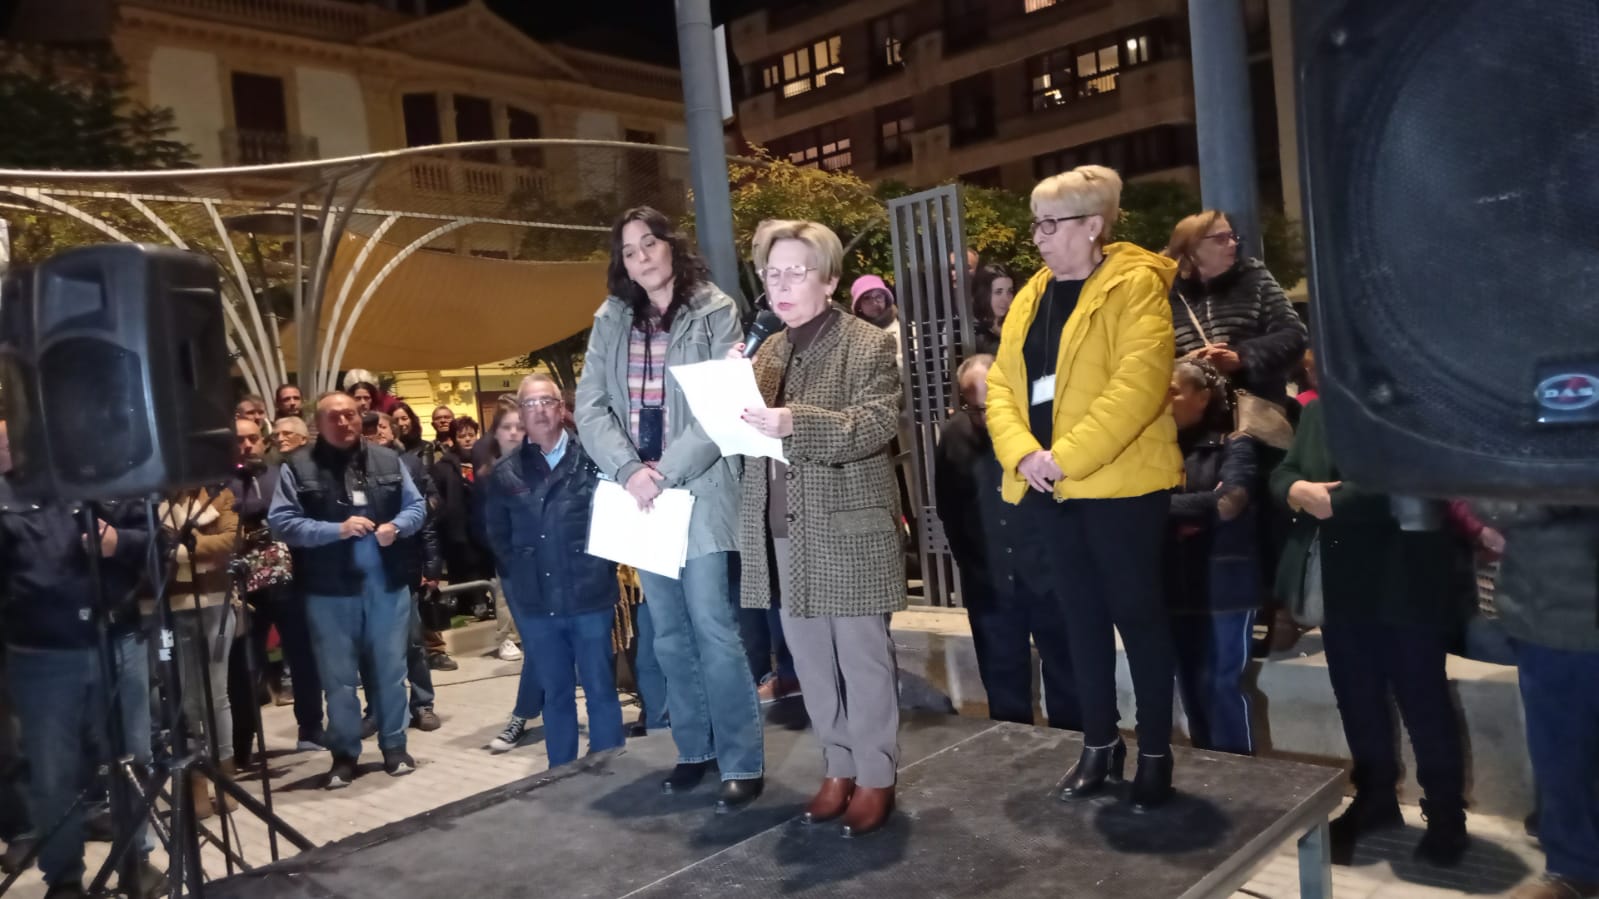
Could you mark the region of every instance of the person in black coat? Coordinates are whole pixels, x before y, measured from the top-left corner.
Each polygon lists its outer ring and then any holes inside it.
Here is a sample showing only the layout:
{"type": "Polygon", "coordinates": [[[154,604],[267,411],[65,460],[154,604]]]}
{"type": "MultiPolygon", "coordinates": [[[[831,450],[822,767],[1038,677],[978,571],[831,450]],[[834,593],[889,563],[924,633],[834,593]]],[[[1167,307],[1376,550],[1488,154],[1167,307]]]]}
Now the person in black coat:
{"type": "Polygon", "coordinates": [[[1232,418],[1222,374],[1205,362],[1185,361],[1176,364],[1172,385],[1172,411],[1185,461],[1186,486],[1172,496],[1166,555],[1166,586],[1177,658],[1178,683],[1194,747],[1243,754],[1253,753],[1251,702],[1241,683],[1250,655],[1254,622],[1264,589],[1258,559],[1258,509],[1264,486],[1258,467],[1258,446],[1252,438],[1232,432],[1232,418]]]}
{"type": "Polygon", "coordinates": [[[981,677],[992,720],[1034,724],[1032,644],[1036,644],[1042,665],[1043,700],[1050,727],[1080,731],[1081,718],[1072,671],[1064,614],[1046,587],[1032,582],[1028,563],[1014,555],[1015,535],[1022,522],[999,495],[1001,472],[984,419],[988,372],[994,358],[980,353],[963,362],[956,374],[963,405],[943,426],[934,461],[936,508],[961,574],[962,602],[967,610],[981,677]]]}

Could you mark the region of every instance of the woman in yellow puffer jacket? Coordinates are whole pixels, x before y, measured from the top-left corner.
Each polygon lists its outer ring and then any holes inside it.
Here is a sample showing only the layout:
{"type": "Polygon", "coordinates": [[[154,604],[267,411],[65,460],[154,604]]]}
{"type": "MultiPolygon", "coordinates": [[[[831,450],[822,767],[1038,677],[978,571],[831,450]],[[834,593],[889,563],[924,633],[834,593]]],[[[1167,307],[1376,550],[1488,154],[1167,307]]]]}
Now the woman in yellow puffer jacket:
{"type": "Polygon", "coordinates": [[[1121,631],[1136,692],[1139,763],[1130,797],[1136,810],[1153,808],[1170,798],[1174,656],[1162,592],[1161,555],[1171,489],[1181,484],[1183,467],[1174,421],[1166,408],[1175,338],[1167,296],[1176,268],[1172,261],[1128,243],[1106,243],[1119,212],[1121,178],[1107,167],[1083,166],[1042,181],[1032,192],[1033,237],[1046,266],[1017,294],[1003,328],[999,351],[988,377],[987,423],[1004,473],[1003,497],[1018,507],[1030,544],[1012,549],[1031,561],[1031,590],[1053,596],[1064,608],[1085,733],[1083,755],[1058,786],[1059,798],[1068,802],[1098,794],[1108,779],[1121,780],[1127,750],[1120,739],[1115,689],[1115,630],[1121,631]]]}

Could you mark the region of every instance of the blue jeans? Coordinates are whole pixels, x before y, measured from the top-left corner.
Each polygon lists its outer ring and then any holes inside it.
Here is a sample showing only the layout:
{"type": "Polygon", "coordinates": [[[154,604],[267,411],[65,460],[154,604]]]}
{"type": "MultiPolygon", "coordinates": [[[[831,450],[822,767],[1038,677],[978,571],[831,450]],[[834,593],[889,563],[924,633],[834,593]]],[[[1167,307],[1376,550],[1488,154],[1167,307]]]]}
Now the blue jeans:
{"type": "Polygon", "coordinates": [[[636,636],[636,651],[634,663],[634,673],[642,706],[642,718],[646,732],[663,729],[669,726],[669,717],[667,711],[667,689],[665,677],[654,648],[655,628],[649,602],[637,605],[636,636]]]}
{"type": "MultiPolygon", "coordinates": [[[[780,678],[791,682],[797,680],[793,658],[784,635],[781,617],[780,599],[774,596],[768,609],[738,609],[736,613],[748,663],[752,677],[757,684],[774,673],[780,678]]],[[[736,605],[738,601],[736,594],[731,599],[736,605]]]]}
{"type": "MultiPolygon", "coordinates": [[[[105,745],[99,733],[106,719],[107,701],[97,649],[61,650],[23,648],[13,645],[7,647],[8,677],[22,732],[22,748],[29,765],[29,812],[40,836],[56,828],[39,852],[39,867],[49,885],[84,878],[84,805],[75,803],[86,773],[101,760],[84,757],[94,745],[105,745]]],[[[138,767],[148,766],[151,760],[151,698],[146,643],[132,634],[114,640],[117,669],[115,689],[123,741],[118,753],[131,755],[138,767]]],[[[145,821],[141,819],[134,841],[142,856],[148,856],[152,846],[145,821]]]]}
{"type": "Polygon", "coordinates": [[[615,688],[612,630],[614,610],[563,616],[537,615],[524,617],[517,625],[529,650],[523,667],[536,666],[544,691],[543,719],[548,760],[551,768],[576,760],[578,752],[578,726],[575,691],[579,681],[583,687],[589,719],[589,750],[595,752],[616,748],[624,743],[620,702],[615,688]]]}
{"type": "Polygon", "coordinates": [[[1573,652],[1516,642],[1529,750],[1539,798],[1539,837],[1546,854],[1548,872],[1576,880],[1599,884],[1599,692],[1599,652],[1573,652]]]}
{"type": "Polygon", "coordinates": [[[1254,753],[1250,699],[1243,688],[1242,679],[1250,658],[1255,610],[1208,614],[1173,614],[1171,618],[1178,684],[1184,711],[1188,718],[1191,741],[1196,748],[1247,755],[1254,753]]]}
{"type": "Polygon", "coordinates": [[[764,776],[763,725],[730,594],[730,552],[716,552],[688,559],[677,580],[642,571],[638,572],[655,627],[655,652],[666,677],[671,729],[681,764],[717,760],[722,780],[751,779],[764,776]]]}
{"type": "MultiPolygon", "coordinates": [[[[538,674],[538,669],[531,656],[532,650],[524,637],[525,650],[513,715],[529,720],[539,717],[543,712],[545,704],[545,691],[538,674]]],[[[500,579],[510,616],[514,619],[518,634],[526,634],[535,613],[519,604],[512,580],[508,577],[500,579]]]]}
{"type": "Polygon", "coordinates": [[[361,704],[356,692],[360,671],[370,672],[371,678],[365,685],[378,725],[379,748],[405,750],[408,719],[406,655],[413,607],[408,589],[386,590],[381,583],[368,577],[359,596],[307,595],[306,603],[307,616],[320,677],[326,694],[328,723],[325,743],[336,758],[358,759],[361,748],[361,704]]]}

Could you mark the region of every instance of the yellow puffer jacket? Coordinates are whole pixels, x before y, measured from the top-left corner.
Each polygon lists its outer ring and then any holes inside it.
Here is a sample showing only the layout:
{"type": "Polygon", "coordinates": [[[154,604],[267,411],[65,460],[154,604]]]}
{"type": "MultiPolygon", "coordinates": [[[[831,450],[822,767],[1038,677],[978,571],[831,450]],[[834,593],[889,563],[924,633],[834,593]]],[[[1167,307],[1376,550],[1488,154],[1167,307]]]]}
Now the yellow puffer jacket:
{"type": "MultiPolygon", "coordinates": [[[[1051,453],[1066,477],[1055,484],[1056,500],[1136,497],[1180,485],[1184,476],[1174,420],[1166,408],[1174,358],[1174,336],[1168,294],[1176,269],[1176,262],[1126,242],[1106,246],[1104,262],[1083,286],[1078,305],[1064,326],[1056,372],[1051,453]]],[[[1016,296],[1004,324],[999,351],[988,376],[987,422],[998,459],[1004,468],[1003,498],[1014,505],[1031,489],[1016,469],[1024,457],[1042,448],[1029,429],[1030,380],[1021,349],[1052,274],[1047,267],[1039,271],[1016,296]]]]}

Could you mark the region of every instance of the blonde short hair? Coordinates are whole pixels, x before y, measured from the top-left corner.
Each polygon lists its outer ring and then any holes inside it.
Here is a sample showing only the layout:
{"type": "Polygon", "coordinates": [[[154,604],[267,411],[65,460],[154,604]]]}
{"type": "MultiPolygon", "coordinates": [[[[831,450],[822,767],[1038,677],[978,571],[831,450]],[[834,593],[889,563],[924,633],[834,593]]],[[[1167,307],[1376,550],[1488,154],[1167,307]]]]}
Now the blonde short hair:
{"type": "Polygon", "coordinates": [[[813,262],[825,281],[842,278],[843,248],[840,239],[830,228],[817,222],[773,220],[762,223],[757,230],[753,243],[753,255],[757,268],[765,270],[771,247],[781,240],[796,240],[808,246],[813,262]]]}
{"type": "Polygon", "coordinates": [[[1112,168],[1096,165],[1084,165],[1045,179],[1036,185],[1031,194],[1031,206],[1035,216],[1040,202],[1053,202],[1069,206],[1074,214],[1101,216],[1105,226],[1100,235],[1101,242],[1108,240],[1119,215],[1119,206],[1123,180],[1112,168]]]}

